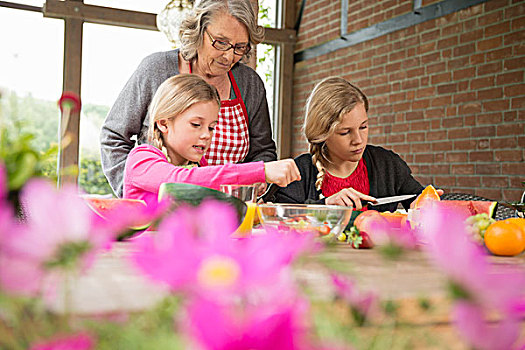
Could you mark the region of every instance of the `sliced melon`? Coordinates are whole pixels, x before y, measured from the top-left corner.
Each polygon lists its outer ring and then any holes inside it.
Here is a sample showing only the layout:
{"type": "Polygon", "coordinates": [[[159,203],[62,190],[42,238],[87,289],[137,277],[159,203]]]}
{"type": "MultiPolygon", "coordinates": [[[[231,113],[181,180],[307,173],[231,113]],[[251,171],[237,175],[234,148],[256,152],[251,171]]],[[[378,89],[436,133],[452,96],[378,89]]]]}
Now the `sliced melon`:
{"type": "Polygon", "coordinates": [[[239,224],[241,223],[246,213],[247,209],[246,203],[235,197],[233,197],[225,193],[206,187],[184,183],[163,183],[159,189],[159,201],[165,198],[169,198],[176,206],[182,203],[188,204],[192,206],[198,206],[205,199],[211,198],[228,204],[233,206],[237,212],[239,224]]]}
{"type": "Polygon", "coordinates": [[[469,217],[473,215],[482,214],[484,213],[488,215],[489,218],[494,218],[496,214],[497,204],[499,204],[495,201],[481,201],[459,200],[445,200],[441,201],[439,205],[453,210],[457,213],[465,217],[469,217]]]}
{"type": "MultiPolygon", "coordinates": [[[[83,198],[91,209],[99,216],[105,220],[106,220],[110,213],[115,210],[124,210],[128,209],[132,212],[136,212],[138,210],[146,208],[146,203],[141,200],[114,198],[105,198],[85,196],[83,198]]],[[[136,220],[129,226],[127,231],[118,235],[117,240],[123,240],[147,229],[151,224],[151,220],[141,217],[136,217],[136,220]]]]}

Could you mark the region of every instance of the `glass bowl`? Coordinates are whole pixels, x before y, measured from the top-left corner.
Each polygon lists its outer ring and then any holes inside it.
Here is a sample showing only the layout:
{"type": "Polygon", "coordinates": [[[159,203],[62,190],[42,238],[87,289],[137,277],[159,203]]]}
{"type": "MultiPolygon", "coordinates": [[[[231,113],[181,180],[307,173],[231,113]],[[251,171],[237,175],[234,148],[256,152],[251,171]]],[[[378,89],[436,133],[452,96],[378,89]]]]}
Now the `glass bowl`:
{"type": "Polygon", "coordinates": [[[352,207],[328,205],[294,204],[261,204],[259,207],[262,225],[266,228],[270,228],[277,229],[281,231],[316,232],[322,235],[332,235],[336,237],[343,231],[350,219],[352,212],[352,207]]]}

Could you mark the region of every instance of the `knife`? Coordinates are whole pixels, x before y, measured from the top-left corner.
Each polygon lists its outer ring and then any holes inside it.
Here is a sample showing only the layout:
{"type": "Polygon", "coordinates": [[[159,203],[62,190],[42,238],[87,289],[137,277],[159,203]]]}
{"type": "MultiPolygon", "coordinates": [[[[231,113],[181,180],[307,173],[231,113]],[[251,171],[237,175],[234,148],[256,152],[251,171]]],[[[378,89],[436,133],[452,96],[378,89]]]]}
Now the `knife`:
{"type": "Polygon", "coordinates": [[[418,195],[416,194],[411,194],[407,195],[403,195],[387,197],[379,198],[376,199],[376,202],[367,201],[363,200],[361,202],[363,206],[367,205],[374,206],[381,205],[391,203],[400,202],[414,197],[418,195]]]}

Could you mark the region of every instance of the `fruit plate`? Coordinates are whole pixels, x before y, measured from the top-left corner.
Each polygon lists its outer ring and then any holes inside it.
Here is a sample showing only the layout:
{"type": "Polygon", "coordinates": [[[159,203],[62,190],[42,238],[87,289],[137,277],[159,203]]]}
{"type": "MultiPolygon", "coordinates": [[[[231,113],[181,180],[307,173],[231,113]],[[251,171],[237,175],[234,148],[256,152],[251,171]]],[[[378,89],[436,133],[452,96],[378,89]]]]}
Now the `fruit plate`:
{"type": "Polygon", "coordinates": [[[310,232],[315,232],[321,235],[332,235],[336,237],[341,233],[349,221],[352,213],[352,208],[343,206],[323,205],[299,204],[259,204],[262,225],[266,228],[271,228],[283,231],[310,232]]]}

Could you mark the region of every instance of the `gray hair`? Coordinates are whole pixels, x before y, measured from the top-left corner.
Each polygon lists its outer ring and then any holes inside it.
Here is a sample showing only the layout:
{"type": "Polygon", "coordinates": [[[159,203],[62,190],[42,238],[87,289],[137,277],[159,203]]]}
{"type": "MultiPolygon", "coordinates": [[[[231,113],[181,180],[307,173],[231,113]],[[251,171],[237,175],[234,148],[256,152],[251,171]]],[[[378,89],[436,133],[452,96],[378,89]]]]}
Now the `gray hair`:
{"type": "MultiPolygon", "coordinates": [[[[253,7],[249,0],[202,0],[196,2],[193,9],[181,23],[179,31],[179,38],[181,43],[180,52],[183,58],[187,61],[193,61],[197,56],[197,50],[203,43],[204,32],[210,24],[214,16],[222,12],[229,14],[245,26],[248,32],[250,46],[254,47],[264,39],[264,28],[257,25],[257,17],[253,7]]],[[[252,50],[242,58],[246,59],[250,57],[252,50]]]]}

